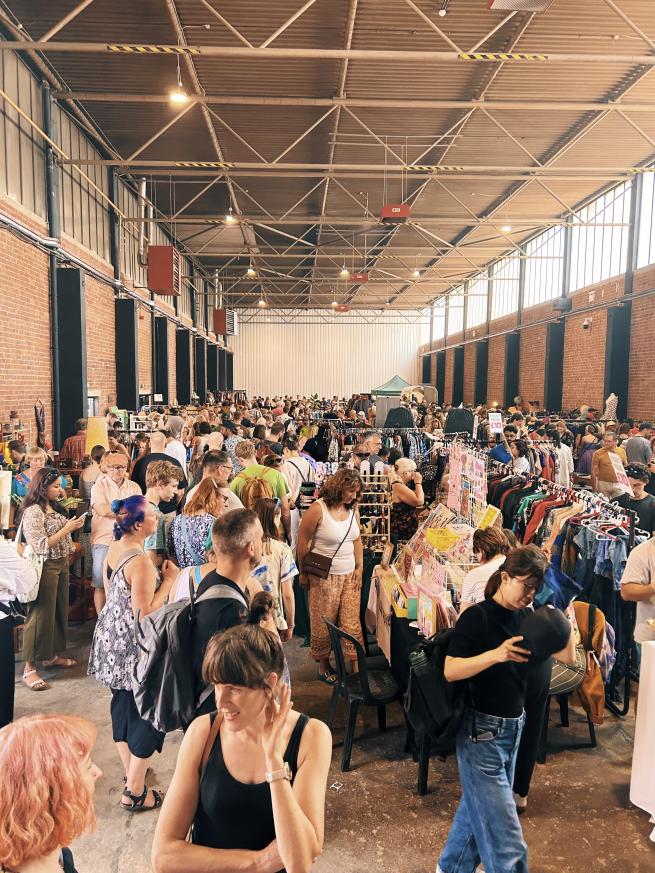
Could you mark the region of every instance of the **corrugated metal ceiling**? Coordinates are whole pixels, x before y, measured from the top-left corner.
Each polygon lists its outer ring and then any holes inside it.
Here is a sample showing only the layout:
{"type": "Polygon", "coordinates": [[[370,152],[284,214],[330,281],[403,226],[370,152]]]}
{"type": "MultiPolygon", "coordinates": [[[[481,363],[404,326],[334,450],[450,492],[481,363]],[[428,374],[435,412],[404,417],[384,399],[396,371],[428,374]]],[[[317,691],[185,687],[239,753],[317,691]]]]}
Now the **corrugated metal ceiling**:
{"type": "MultiPolygon", "coordinates": [[[[225,159],[236,164],[265,162],[267,166],[234,168],[233,186],[239,210],[250,222],[258,250],[252,252],[259,271],[256,283],[240,278],[251,258],[238,247],[232,230],[228,253],[220,227],[199,224],[203,217],[216,221],[231,204],[225,178],[192,202],[173,228],[207,269],[219,268],[230,286],[232,302],[249,302],[264,289],[274,306],[327,303],[336,295],[362,306],[384,303],[404,289],[398,305],[423,306],[460,279],[509,249],[498,224],[513,225],[511,238],[518,242],[611,183],[616,173],[590,173],[592,167],[629,168],[654,158],[655,111],[630,113],[643,135],[614,111],[605,115],[566,107],[566,103],[615,100],[655,102],[655,74],[649,68],[611,61],[614,55],[652,54],[651,47],[601,0],[556,0],[546,14],[517,13],[490,35],[508,14],[488,11],[486,0],[451,0],[447,17],[437,17],[434,1],[415,0],[432,27],[402,0],[317,0],[271,43],[273,49],[342,49],[348,46],[349,17],[353,12],[352,50],[427,51],[472,50],[487,34],[480,51],[588,53],[607,55],[607,62],[533,63],[422,62],[323,58],[232,58],[200,56],[193,58],[201,90],[207,97],[236,98],[237,103],[194,107],[138,156],[147,161],[213,161],[218,158],[207,125],[211,124],[225,159]],[[328,111],[329,106],[239,105],[239,98],[332,98],[343,95],[349,100],[407,101],[408,106],[338,108],[278,160],[301,166],[286,170],[270,165],[328,111]],[[400,162],[508,169],[460,173],[438,182],[413,171],[404,178],[381,167],[400,162]],[[418,224],[389,231],[375,220],[383,203],[409,199],[418,224]],[[490,110],[496,124],[478,108],[417,108],[413,100],[479,101],[523,101],[523,108],[490,110]],[[526,182],[515,168],[539,166],[529,158],[572,174],[570,178],[526,182]],[[337,276],[345,259],[351,271],[370,269],[370,283],[356,285],[337,276]],[[408,287],[409,273],[434,261],[442,258],[426,277],[408,287]],[[545,101],[562,105],[555,111],[537,110],[532,104],[545,101]],[[340,167],[329,181],[320,181],[330,163],[340,167]],[[295,237],[320,246],[318,251],[294,242],[295,237]],[[454,250],[446,247],[455,240],[466,240],[454,250]],[[492,213],[495,220],[477,225],[492,213]]],[[[259,46],[303,7],[300,0],[95,0],[54,37],[54,41],[177,44],[172,12],[177,14],[188,44],[202,46],[259,46]]],[[[177,57],[44,52],[70,91],[107,95],[101,99],[80,99],[85,111],[120,155],[131,156],[179,112],[167,100],[130,102],[115,95],[167,95],[177,80],[177,57]]],[[[133,172],[148,177],[151,193],[163,215],[176,213],[213,178],[209,170],[192,177],[148,167],[133,172]]],[[[28,37],[38,39],[78,5],[76,0],[4,0],[28,37]]],[[[655,1],[619,0],[620,7],[655,41],[655,1]]],[[[183,84],[190,94],[194,84],[184,59],[179,66],[183,84]]]]}

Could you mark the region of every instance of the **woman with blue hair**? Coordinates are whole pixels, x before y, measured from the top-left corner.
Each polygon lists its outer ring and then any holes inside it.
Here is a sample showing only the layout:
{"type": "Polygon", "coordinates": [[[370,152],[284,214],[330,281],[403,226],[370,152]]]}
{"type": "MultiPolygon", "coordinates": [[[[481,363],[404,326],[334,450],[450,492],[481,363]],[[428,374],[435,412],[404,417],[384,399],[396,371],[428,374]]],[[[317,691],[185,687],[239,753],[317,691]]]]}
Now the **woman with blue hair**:
{"type": "Polygon", "coordinates": [[[163,581],[158,590],[156,569],[144,550],[144,541],[156,531],[158,519],[156,510],[142,495],[136,495],[112,502],[111,509],[115,514],[114,542],[109,548],[103,571],[106,598],[106,605],[97,620],[87,672],[112,690],[111,714],[113,738],[125,772],[125,785],[121,802],[127,811],[133,812],[154,809],[162,805],[163,793],[146,787],[144,782],[149,760],[154,753],[162,750],[164,735],[139,716],[132,690],[132,676],[138,651],[133,629],[135,616],[138,610],[142,619],[164,604],[177,577],[177,568],[166,560],[162,568],[163,581]]]}

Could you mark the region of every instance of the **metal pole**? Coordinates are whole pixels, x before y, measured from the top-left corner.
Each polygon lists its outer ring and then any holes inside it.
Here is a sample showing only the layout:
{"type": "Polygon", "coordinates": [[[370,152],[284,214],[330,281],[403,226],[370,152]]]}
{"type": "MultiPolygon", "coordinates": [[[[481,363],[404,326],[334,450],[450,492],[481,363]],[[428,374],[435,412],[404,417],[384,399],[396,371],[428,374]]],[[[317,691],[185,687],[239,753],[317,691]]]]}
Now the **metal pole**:
{"type": "Polygon", "coordinates": [[[110,243],[110,257],[113,268],[114,276],[115,280],[120,280],[121,272],[120,219],[113,205],[116,201],[118,176],[115,168],[110,166],[108,177],[108,195],[111,202],[109,209],[110,243]]]}
{"type": "Polygon", "coordinates": [[[113,43],[99,42],[45,42],[28,40],[0,41],[0,51],[41,51],[83,54],[128,54],[143,58],[181,54],[193,57],[197,56],[255,60],[344,59],[366,61],[381,61],[388,64],[414,62],[429,64],[464,63],[473,65],[504,62],[517,65],[550,63],[613,64],[621,66],[655,66],[655,54],[615,54],[607,52],[584,53],[578,52],[516,52],[510,53],[484,52],[472,54],[450,51],[291,48],[249,48],[245,46],[185,46],[181,48],[179,44],[113,43]]]}
{"type": "MultiPolygon", "coordinates": [[[[61,390],[59,376],[59,346],[57,284],[57,271],[58,261],[53,251],[49,256],[50,304],[51,328],[52,384],[53,416],[53,444],[60,448],[62,431],[61,410],[61,390]]],[[[60,239],[60,230],[58,170],[56,164],[54,151],[50,143],[46,142],[45,177],[48,227],[50,237],[60,239]]],[[[42,88],[43,114],[43,122],[44,130],[49,138],[53,137],[52,103],[50,87],[45,83],[42,88]]]]}
{"type": "Polygon", "coordinates": [[[628,236],[624,292],[625,296],[632,295],[634,288],[634,273],[637,268],[639,241],[640,220],[643,189],[643,176],[639,175],[632,181],[629,220],[629,231],[628,236]]]}

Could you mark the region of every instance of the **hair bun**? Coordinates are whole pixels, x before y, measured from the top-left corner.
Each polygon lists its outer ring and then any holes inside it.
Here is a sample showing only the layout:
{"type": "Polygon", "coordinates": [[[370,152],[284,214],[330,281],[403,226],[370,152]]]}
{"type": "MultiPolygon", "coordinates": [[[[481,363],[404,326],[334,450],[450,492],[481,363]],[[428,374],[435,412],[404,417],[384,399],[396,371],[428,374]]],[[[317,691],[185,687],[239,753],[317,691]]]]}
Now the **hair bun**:
{"type": "Polygon", "coordinates": [[[124,501],[121,499],[114,499],[111,504],[111,511],[116,515],[123,507],[124,501]]]}

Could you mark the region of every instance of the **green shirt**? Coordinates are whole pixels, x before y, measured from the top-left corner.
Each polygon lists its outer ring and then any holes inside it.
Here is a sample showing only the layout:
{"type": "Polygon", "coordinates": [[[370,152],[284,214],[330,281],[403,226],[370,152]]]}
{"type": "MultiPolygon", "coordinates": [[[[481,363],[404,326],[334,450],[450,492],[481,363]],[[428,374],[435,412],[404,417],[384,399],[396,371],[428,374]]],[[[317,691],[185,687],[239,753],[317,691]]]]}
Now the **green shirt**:
{"type": "Polygon", "coordinates": [[[281,498],[289,494],[290,490],[285,476],[272,468],[262,465],[256,464],[248,467],[235,477],[230,484],[230,488],[241,500],[243,489],[247,479],[260,477],[265,480],[271,487],[274,498],[281,498]]]}

